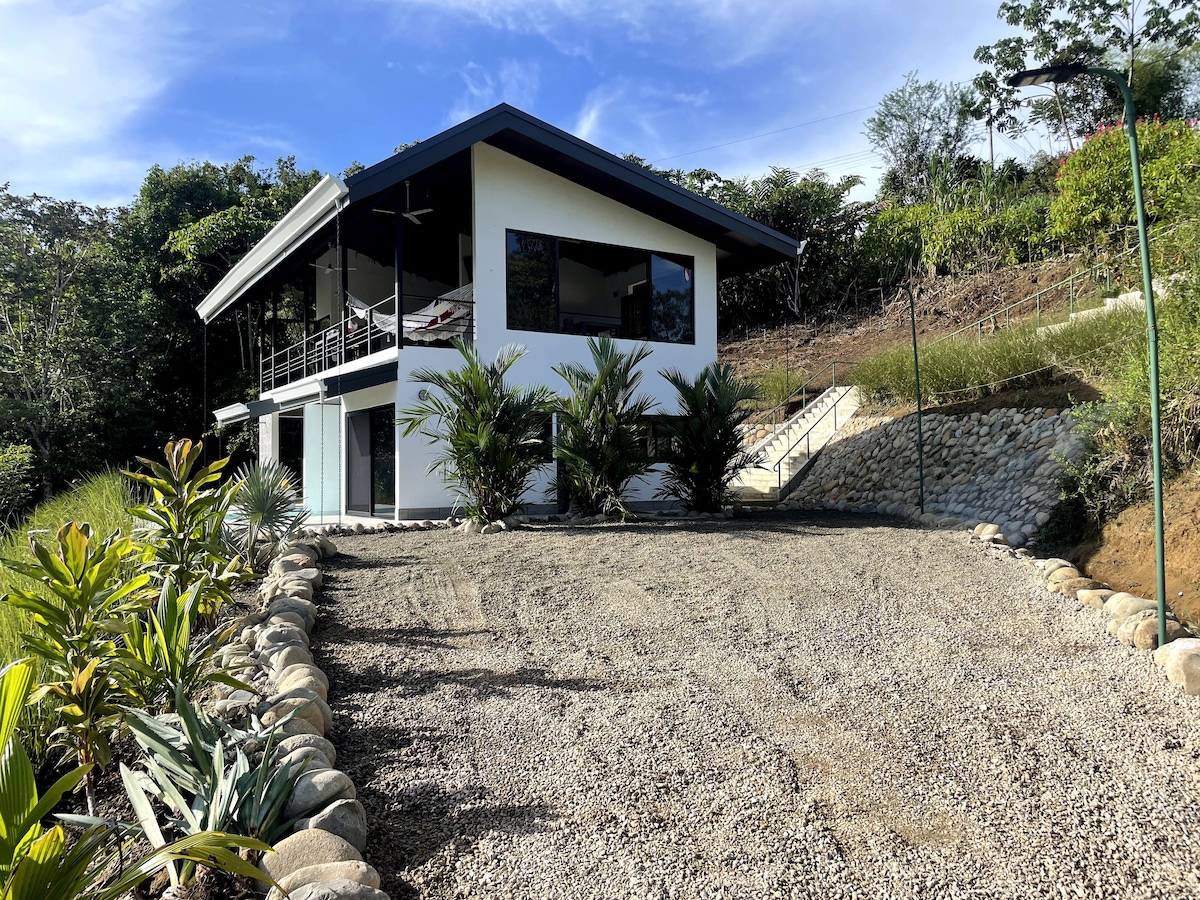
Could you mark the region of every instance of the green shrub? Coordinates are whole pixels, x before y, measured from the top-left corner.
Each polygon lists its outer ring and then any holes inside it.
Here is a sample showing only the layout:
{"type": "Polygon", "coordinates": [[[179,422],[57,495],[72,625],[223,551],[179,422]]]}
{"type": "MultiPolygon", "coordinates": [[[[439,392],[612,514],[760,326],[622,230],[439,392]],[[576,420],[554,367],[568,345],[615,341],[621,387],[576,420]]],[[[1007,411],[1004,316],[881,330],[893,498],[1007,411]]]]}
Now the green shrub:
{"type": "Polygon", "coordinates": [[[587,340],[594,369],[575,363],[557,365],[552,370],[566,381],[571,393],[555,405],[558,427],[554,452],[566,471],[557,479],[558,485],[565,488],[579,511],[587,515],[600,513],[626,516],[629,511],[623,497],[631,481],[645,477],[652,464],[648,444],[645,417],[655,403],[649,396],[637,393],[643,374],[636,368],[652,353],[645,343],[627,354],[620,352],[612,338],[606,336],[587,340]]]}
{"type": "Polygon", "coordinates": [[[0,524],[10,523],[27,512],[33,493],[32,481],[34,473],[32,448],[24,444],[0,445],[0,524]]]}
{"type": "Polygon", "coordinates": [[[262,570],[304,525],[309,515],[302,505],[297,479],[287,467],[276,461],[263,461],[245,465],[238,471],[230,509],[232,517],[227,526],[233,545],[252,570],[262,570]]]}
{"type": "Polygon", "coordinates": [[[543,430],[553,411],[553,393],[544,386],[512,386],[505,382],[507,373],[526,351],[512,344],[501,349],[492,363],[484,363],[476,346],[457,340],[455,345],[465,363],[459,368],[444,372],[425,368],[412,373],[410,380],[435,388],[427,399],[397,414],[405,436],[418,432],[439,448],[429,471],[440,471],[459,496],[467,516],[490,522],[518,512],[524,505],[523,495],[532,487],[534,473],[552,458],[543,430]]]}
{"type": "Polygon", "coordinates": [[[746,404],[759,398],[758,386],[736,375],[728,364],[713,364],[706,367],[692,380],[675,369],[660,372],[677,391],[679,414],[664,421],[662,428],[663,444],[660,455],[667,468],[658,496],[679,501],[685,508],[699,512],[719,512],[731,497],[730,485],[742,469],[758,463],[761,457],[747,452],[738,428],[751,414],[746,404]]]}
{"type": "MultiPolygon", "coordinates": [[[[1101,128],[1062,164],[1057,181],[1060,194],[1050,207],[1050,225],[1054,236],[1077,246],[1109,238],[1116,233],[1125,232],[1125,242],[1132,243],[1136,236],[1130,229],[1136,224],[1133,188],[1128,142],[1123,125],[1101,128]]],[[[1137,130],[1144,194],[1148,217],[1159,222],[1174,220],[1186,209],[1200,179],[1200,128],[1185,121],[1139,121],[1137,130]]]]}

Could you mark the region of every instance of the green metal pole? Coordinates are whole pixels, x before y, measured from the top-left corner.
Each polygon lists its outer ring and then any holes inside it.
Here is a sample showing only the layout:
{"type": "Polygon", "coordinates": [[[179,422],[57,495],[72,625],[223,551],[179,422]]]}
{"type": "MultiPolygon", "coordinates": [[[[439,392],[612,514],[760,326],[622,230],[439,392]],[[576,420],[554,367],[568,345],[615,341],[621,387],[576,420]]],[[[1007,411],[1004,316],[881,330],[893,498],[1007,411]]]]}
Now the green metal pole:
{"type": "Polygon", "coordinates": [[[1163,492],[1158,351],[1158,341],[1146,218],[1142,187],[1136,129],[1136,113],[1134,101],[1128,83],[1122,74],[1106,68],[1089,67],[1086,72],[1104,76],[1116,83],[1124,98],[1126,123],[1131,159],[1132,175],[1137,217],[1148,334],[1154,494],[1158,629],[1159,646],[1166,644],[1166,603],[1163,492]]]}
{"type": "Polygon", "coordinates": [[[917,434],[918,468],[919,508],[921,513],[925,513],[924,470],[922,408],[916,323],[915,314],[915,301],[913,293],[907,285],[900,285],[901,289],[907,293],[910,305],[910,318],[912,334],[914,363],[914,371],[917,407],[917,434]]]}

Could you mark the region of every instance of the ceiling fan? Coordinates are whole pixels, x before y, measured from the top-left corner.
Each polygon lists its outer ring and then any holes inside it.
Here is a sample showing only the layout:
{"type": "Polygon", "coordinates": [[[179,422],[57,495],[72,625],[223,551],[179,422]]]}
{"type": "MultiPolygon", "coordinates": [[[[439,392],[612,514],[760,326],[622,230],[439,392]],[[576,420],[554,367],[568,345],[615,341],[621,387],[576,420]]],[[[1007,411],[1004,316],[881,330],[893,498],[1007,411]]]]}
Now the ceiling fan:
{"type": "Polygon", "coordinates": [[[418,225],[422,224],[418,217],[425,214],[433,212],[433,208],[427,208],[416,210],[411,210],[410,187],[410,182],[405,179],[406,197],[406,210],[402,215],[414,224],[418,225]]]}

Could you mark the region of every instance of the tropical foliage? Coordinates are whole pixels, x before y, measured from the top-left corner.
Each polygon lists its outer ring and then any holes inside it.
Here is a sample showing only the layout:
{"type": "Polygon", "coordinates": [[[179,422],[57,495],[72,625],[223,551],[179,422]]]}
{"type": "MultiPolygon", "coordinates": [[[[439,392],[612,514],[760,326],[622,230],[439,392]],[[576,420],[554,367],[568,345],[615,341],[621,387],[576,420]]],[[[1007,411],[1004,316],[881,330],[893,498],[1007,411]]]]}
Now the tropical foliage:
{"type": "Polygon", "coordinates": [[[446,371],[422,369],[412,373],[410,381],[431,386],[426,399],[398,413],[404,436],[419,432],[438,448],[429,471],[440,471],[457,494],[467,516],[489,522],[514,514],[524,507],[522,497],[532,486],[535,473],[551,461],[551,447],[547,428],[553,409],[553,394],[544,386],[514,386],[505,381],[509,371],[525,355],[525,349],[511,345],[501,349],[493,362],[484,363],[476,346],[459,341],[455,346],[465,362],[459,368],[446,371]]]}
{"type": "Polygon", "coordinates": [[[642,344],[627,354],[619,351],[613,338],[605,336],[587,341],[594,368],[575,363],[557,365],[554,370],[567,384],[570,394],[558,400],[555,409],[557,427],[554,448],[564,470],[557,485],[564,488],[579,511],[586,515],[599,513],[625,515],[629,512],[624,495],[631,482],[644,476],[653,464],[648,447],[645,417],[655,403],[648,395],[637,393],[643,376],[637,367],[652,353],[647,345],[642,344]]]}
{"type": "Polygon", "coordinates": [[[231,514],[227,524],[234,547],[250,568],[257,571],[267,564],[302,527],[309,516],[302,504],[296,476],[284,465],[276,461],[260,461],[240,467],[235,480],[236,484],[229,509],[231,514]]]}
{"type": "Polygon", "coordinates": [[[719,512],[731,498],[730,484],[741,470],[761,461],[747,451],[738,427],[750,416],[749,402],[759,398],[759,389],[753,382],[740,378],[727,364],[711,364],[692,379],[674,368],[660,373],[677,391],[679,416],[665,420],[660,456],[667,468],[659,495],[680,502],[685,508],[699,512],[719,512]]]}

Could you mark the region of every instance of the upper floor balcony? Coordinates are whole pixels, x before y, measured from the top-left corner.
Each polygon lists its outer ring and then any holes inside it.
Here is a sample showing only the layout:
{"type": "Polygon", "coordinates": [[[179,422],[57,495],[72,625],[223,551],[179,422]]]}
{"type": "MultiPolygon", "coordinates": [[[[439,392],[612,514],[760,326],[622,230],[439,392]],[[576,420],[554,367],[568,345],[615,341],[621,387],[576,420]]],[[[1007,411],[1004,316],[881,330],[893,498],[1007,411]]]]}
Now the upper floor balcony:
{"type": "Polygon", "coordinates": [[[260,376],[260,390],[264,393],[297,381],[322,374],[345,364],[401,345],[450,347],[455,339],[474,340],[474,309],[472,285],[469,284],[436,298],[423,298],[405,294],[402,307],[414,310],[397,316],[395,294],[371,306],[348,294],[341,320],[275,353],[263,355],[260,376]]]}

